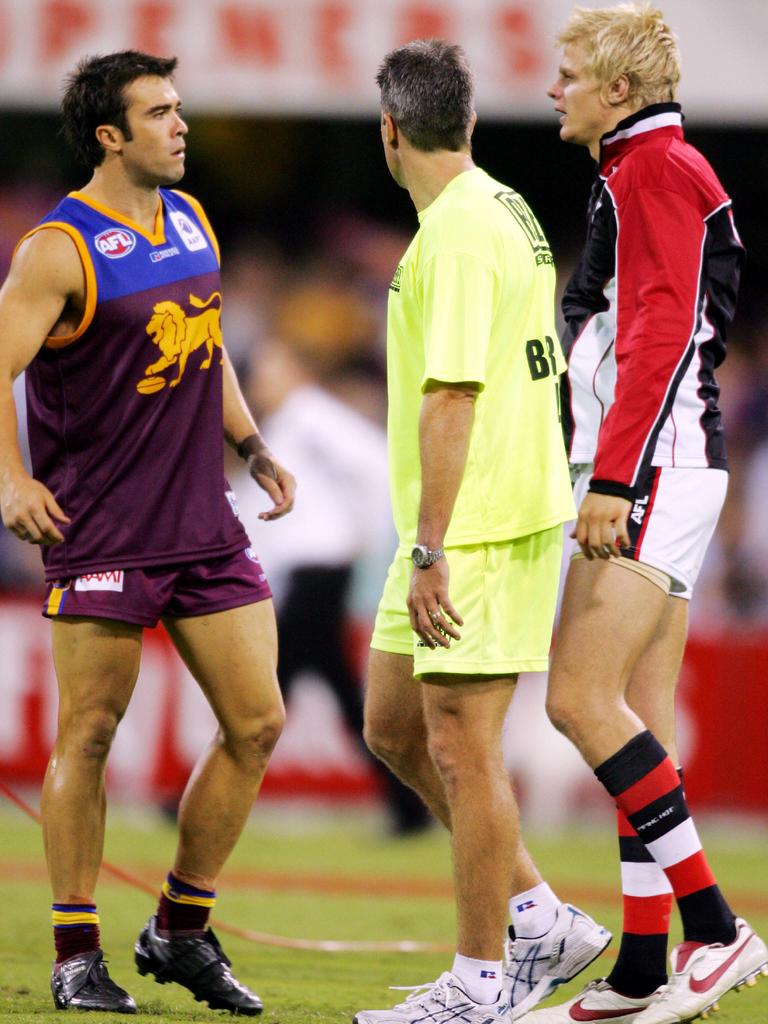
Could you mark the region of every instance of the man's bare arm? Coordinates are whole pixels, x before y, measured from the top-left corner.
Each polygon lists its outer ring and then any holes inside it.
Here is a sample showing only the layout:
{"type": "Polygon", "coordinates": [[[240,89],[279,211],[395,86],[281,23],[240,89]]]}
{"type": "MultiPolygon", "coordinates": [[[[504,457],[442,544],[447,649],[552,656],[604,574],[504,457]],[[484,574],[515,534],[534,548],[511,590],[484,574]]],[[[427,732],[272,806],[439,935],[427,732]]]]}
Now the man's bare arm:
{"type": "Polygon", "coordinates": [[[474,418],[474,405],[478,389],[468,384],[456,385],[436,385],[428,389],[423,398],[419,427],[419,442],[421,465],[421,495],[417,536],[417,542],[435,548],[442,547],[464,473],[474,418]]]}
{"type": "MultiPolygon", "coordinates": [[[[433,549],[442,548],[464,473],[474,418],[474,405],[478,388],[470,383],[452,385],[435,382],[425,393],[422,404],[419,428],[419,442],[421,465],[421,495],[416,542],[433,549]]],[[[444,557],[426,569],[414,569],[408,599],[411,626],[429,646],[449,646],[449,636],[459,640],[460,635],[453,624],[463,625],[463,620],[450,601],[448,586],[448,562],[444,557]]]]}
{"type": "Polygon", "coordinates": [[[63,232],[50,228],[35,234],[21,245],[13,260],[9,274],[0,292],[0,506],[3,524],[19,538],[33,543],[50,545],[61,542],[64,538],[55,521],[68,522],[68,518],[48,489],[30,476],[24,466],[17,440],[17,419],[12,387],[14,380],[29,364],[70,307],[82,308],[84,304],[84,277],[79,257],[73,241],[63,232]]]}

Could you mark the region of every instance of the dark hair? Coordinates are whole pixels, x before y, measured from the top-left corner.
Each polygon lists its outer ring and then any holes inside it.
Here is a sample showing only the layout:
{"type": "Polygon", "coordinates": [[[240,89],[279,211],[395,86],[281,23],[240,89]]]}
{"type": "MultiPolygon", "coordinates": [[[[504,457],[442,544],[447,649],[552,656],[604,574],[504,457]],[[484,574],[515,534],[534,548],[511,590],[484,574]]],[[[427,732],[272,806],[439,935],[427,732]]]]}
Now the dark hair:
{"type": "Polygon", "coordinates": [[[142,76],[172,77],[178,63],[177,58],[160,58],[131,49],[110,54],[87,57],[80,61],[72,73],[67,76],[61,108],[63,134],[80,159],[91,169],[103,163],[105,152],[95,136],[95,130],[101,124],[111,124],[120,129],[127,139],[131,138],[127,119],[126,86],[142,76]]]}
{"type": "Polygon", "coordinates": [[[413,146],[424,151],[443,149],[457,151],[469,143],[473,103],[474,80],[465,53],[460,46],[433,39],[412,41],[388,53],[383,60],[376,77],[381,93],[382,110],[391,116],[413,146]]]}

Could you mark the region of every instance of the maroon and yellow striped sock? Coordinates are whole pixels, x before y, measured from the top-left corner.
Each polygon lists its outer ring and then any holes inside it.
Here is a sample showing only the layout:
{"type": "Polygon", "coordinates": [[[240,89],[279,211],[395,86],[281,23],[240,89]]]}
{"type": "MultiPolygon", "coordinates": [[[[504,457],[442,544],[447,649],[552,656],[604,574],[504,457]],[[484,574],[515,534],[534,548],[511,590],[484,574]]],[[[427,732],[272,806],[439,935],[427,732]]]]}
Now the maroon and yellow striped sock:
{"type": "Polygon", "coordinates": [[[163,886],[157,912],[158,929],[161,933],[184,932],[202,932],[206,930],[210,912],[215,903],[216,895],[215,891],[203,890],[179,880],[170,872],[163,886]]]}
{"type": "Polygon", "coordinates": [[[59,903],[52,903],[52,917],[56,954],[56,962],[60,963],[78,954],[95,951],[100,948],[100,938],[99,917],[95,903],[83,901],[75,904],[59,903]]]}

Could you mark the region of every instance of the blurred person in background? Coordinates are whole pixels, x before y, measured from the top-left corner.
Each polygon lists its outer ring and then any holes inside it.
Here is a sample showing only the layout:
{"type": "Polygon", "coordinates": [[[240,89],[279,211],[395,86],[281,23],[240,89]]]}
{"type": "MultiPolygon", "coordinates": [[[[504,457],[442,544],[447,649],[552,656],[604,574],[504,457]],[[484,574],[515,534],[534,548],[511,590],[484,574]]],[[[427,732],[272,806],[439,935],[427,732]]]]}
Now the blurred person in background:
{"type": "Polygon", "coordinates": [[[386,162],[394,180],[410,194],[421,225],[390,282],[387,341],[390,487],[399,543],[375,620],[366,699],[366,739],[371,749],[420,795],[451,833],[458,922],[457,950],[451,969],[390,1010],[358,1012],[355,1024],[407,1024],[411,1022],[501,1024],[519,1016],[589,964],[610,942],[610,934],[573,906],[561,903],[539,874],[521,842],[515,797],[502,754],[501,731],[520,671],[546,671],[560,573],[563,524],[574,516],[558,414],[557,385],[564,362],[554,328],[554,269],[551,251],[535,216],[519,194],[491,178],[472,161],[473,77],[461,48],[434,40],[412,42],[387,54],[376,77],[381,90],[381,134],[386,162]],[[513,922],[506,973],[501,959],[509,911],[513,922]]]}
{"type": "Polygon", "coordinates": [[[735,917],[716,883],[686,805],[675,738],[674,694],[687,636],[688,603],[727,491],[727,465],[714,371],[725,357],[725,331],[734,314],[743,254],[727,195],[707,161],[683,139],[681,107],[673,101],[680,76],[679,48],[660,11],[648,4],[626,4],[599,10],[576,8],[557,41],[564,48],[557,79],[548,92],[560,117],[560,139],[587,147],[598,166],[590,202],[586,246],[563,299],[568,370],[563,380],[563,419],[579,515],[574,535],[579,545],[570,562],[549,681],[547,705],[551,721],[573,741],[617,805],[625,925],[617,961],[607,978],[592,982],[570,1002],[531,1014],[532,1024],[608,1019],[646,1024],[675,1024],[704,1014],[722,995],[768,971],[768,949],[744,920],[735,917]],[[666,973],[667,936],[673,893],[682,919],[684,941],[671,952],[672,976],[666,973]]]}
{"type": "Polygon", "coordinates": [[[763,507],[768,489],[768,325],[763,324],[742,341],[742,350],[730,355],[724,369],[733,371],[725,381],[720,380],[724,393],[723,405],[729,426],[729,455],[731,466],[729,482],[729,500],[715,541],[721,555],[720,588],[720,622],[728,622],[728,628],[743,629],[768,622],[768,523],[763,515],[754,516],[754,510],[763,507]]]}
{"type": "Polygon", "coordinates": [[[227,352],[240,380],[248,364],[255,340],[266,337],[274,306],[292,276],[292,272],[277,245],[266,236],[237,241],[234,246],[227,245],[227,257],[221,274],[227,299],[223,320],[227,339],[227,352]]]}
{"type": "MultiPolygon", "coordinates": [[[[355,291],[306,283],[288,290],[275,311],[275,336],[253,352],[245,390],[269,447],[280,451],[301,481],[300,497],[291,515],[259,535],[259,553],[275,595],[280,642],[279,681],[286,704],[298,675],[308,671],[320,677],[333,691],[349,731],[369,757],[363,741],[363,682],[351,662],[349,626],[355,569],[364,560],[384,570],[394,545],[387,477],[386,437],[383,429],[337,398],[323,384],[331,377],[338,388],[351,354],[373,329],[367,307],[355,291]]],[[[422,800],[373,757],[385,793],[393,832],[401,836],[424,828],[432,820],[422,800]]],[[[232,478],[245,528],[255,527],[264,502],[243,473],[232,478]]]]}
{"type": "Polygon", "coordinates": [[[761,506],[768,489],[768,374],[766,328],[745,324],[740,312],[739,321],[741,327],[732,346],[730,337],[728,360],[718,368],[719,403],[728,426],[729,481],[727,498],[711,543],[708,547],[689,613],[692,632],[741,632],[753,630],[768,622],[768,527],[763,516],[754,517],[753,510],[761,506]]]}
{"type": "Polygon", "coordinates": [[[181,984],[212,1007],[250,1015],[262,1012],[261,1000],[235,978],[208,921],[218,876],[248,817],[285,716],[276,676],[276,631],[269,586],[241,525],[223,471],[223,437],[248,461],[249,472],[274,503],[261,517],[270,521],[291,510],[295,481],[269,453],[246,406],[221,340],[218,244],[200,204],[188,195],[169,189],[183,177],[187,129],[172,80],[177,61],[126,51],[83,60],[69,77],[62,107],[65,135],[93,175],[82,190],[69,194],[19,245],[0,296],[0,494],[3,522],[16,537],[42,550],[59,698],[58,733],[43,785],[41,803],[45,848],[53,895],[52,919],[56,958],[50,983],[56,1007],[136,1013],[135,1000],[110,979],[103,957],[94,892],[103,852],[105,817],[104,769],[115,730],[130,701],[139,669],[143,629],[162,618],[171,639],[204,692],[218,720],[218,732],[196,765],[181,802],[177,855],[153,915],[135,943],[138,971],[181,984]],[[19,450],[12,382],[26,369],[28,429],[34,477],[26,470],[19,450]]]}

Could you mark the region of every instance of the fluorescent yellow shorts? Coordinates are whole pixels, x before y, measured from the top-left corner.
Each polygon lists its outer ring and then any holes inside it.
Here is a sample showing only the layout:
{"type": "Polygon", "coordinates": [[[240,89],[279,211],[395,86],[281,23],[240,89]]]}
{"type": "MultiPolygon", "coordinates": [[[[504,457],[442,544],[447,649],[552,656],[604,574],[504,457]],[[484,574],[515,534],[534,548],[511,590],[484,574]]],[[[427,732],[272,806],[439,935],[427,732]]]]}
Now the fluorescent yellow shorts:
{"type": "Polygon", "coordinates": [[[410,578],[413,567],[409,555],[398,553],[390,568],[376,617],[371,645],[373,649],[414,657],[414,676],[435,673],[483,675],[510,675],[526,671],[546,671],[556,604],[562,552],[562,526],[506,542],[456,547],[446,551],[450,571],[449,590],[451,602],[464,621],[459,642],[452,639],[450,648],[428,648],[411,629],[406,603],[410,578]]]}

